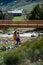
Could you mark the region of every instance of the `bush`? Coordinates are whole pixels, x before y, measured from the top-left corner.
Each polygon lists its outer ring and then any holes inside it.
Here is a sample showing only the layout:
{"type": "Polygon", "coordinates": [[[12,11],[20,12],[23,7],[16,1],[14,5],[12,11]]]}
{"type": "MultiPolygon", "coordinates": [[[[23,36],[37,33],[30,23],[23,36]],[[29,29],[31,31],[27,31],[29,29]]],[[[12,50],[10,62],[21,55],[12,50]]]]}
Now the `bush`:
{"type": "Polygon", "coordinates": [[[17,55],[14,51],[10,51],[4,55],[7,55],[5,56],[4,57],[4,63],[7,65],[18,65],[18,64],[20,60],[20,58],[18,54],[17,55]]]}
{"type": "Polygon", "coordinates": [[[32,41],[30,44],[30,46],[27,52],[28,55],[27,55],[29,59],[33,62],[38,60],[40,57],[43,61],[43,50],[42,52],[43,46],[43,38],[40,39],[39,37],[36,41],[32,41]]]}

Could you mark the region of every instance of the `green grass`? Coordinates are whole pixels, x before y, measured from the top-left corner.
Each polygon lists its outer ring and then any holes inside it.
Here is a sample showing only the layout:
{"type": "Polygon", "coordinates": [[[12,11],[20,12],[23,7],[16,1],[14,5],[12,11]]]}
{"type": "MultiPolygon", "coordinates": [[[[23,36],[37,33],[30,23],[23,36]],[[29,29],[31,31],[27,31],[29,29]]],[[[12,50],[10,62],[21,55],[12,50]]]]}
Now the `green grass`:
{"type": "Polygon", "coordinates": [[[14,16],[12,20],[24,20],[25,18],[26,17],[22,15],[20,16],[14,16]]]}
{"type": "Polygon", "coordinates": [[[0,60],[3,60],[3,55],[4,55],[6,51],[0,51],[0,60]]]}

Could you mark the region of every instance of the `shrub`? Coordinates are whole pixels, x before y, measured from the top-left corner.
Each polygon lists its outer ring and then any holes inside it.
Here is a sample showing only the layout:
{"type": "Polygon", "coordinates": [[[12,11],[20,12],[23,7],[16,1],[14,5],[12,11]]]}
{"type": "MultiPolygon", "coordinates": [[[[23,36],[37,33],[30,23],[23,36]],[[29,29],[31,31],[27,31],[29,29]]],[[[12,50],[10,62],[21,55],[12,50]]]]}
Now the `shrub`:
{"type": "Polygon", "coordinates": [[[36,41],[32,41],[30,44],[29,48],[27,52],[28,55],[27,55],[29,59],[33,62],[38,60],[40,57],[43,61],[43,50],[42,52],[43,46],[43,37],[40,39],[39,37],[36,41]]]}
{"type": "Polygon", "coordinates": [[[6,53],[6,56],[4,56],[4,63],[7,65],[18,65],[18,64],[20,60],[20,58],[18,54],[14,53],[14,51],[9,51],[11,52],[6,53]]]}

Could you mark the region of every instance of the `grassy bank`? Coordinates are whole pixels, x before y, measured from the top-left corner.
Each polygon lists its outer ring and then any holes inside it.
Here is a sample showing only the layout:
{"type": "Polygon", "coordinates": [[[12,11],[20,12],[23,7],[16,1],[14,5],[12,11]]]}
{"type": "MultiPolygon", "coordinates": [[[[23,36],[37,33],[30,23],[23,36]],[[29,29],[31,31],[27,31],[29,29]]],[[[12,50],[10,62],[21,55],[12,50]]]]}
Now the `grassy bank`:
{"type": "Polygon", "coordinates": [[[16,47],[18,48],[11,49],[5,53],[4,58],[4,63],[7,65],[31,65],[29,64],[34,65],[38,65],[36,64],[40,65],[38,64],[43,65],[43,37],[37,37],[39,38],[31,39],[31,41],[28,41],[22,44],[21,45],[21,46],[16,47]],[[6,55],[8,56],[5,56],[6,55]]]}

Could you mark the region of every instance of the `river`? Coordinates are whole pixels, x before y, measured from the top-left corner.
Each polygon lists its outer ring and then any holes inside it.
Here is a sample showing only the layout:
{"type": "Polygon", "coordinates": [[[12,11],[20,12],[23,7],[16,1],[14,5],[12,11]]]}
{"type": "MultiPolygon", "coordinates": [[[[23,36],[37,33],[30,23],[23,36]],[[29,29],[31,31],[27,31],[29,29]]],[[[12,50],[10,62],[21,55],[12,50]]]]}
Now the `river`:
{"type": "MultiPolygon", "coordinates": [[[[20,34],[20,37],[31,37],[31,35],[38,36],[38,33],[33,32],[31,33],[26,33],[20,34]]],[[[14,35],[12,34],[0,34],[0,37],[12,37],[14,35]]]]}

